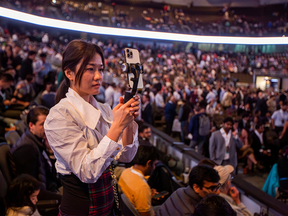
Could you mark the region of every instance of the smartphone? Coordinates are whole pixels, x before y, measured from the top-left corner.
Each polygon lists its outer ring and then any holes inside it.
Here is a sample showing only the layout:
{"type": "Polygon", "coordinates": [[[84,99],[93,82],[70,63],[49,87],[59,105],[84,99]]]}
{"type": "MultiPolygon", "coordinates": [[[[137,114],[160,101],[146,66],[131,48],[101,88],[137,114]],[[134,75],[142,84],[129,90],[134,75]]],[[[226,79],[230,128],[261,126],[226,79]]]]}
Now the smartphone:
{"type": "MultiPolygon", "coordinates": [[[[128,64],[137,64],[137,63],[141,64],[140,60],[140,56],[138,50],[136,49],[129,48],[125,48],[124,51],[125,62],[128,64]]],[[[143,74],[141,73],[139,77],[138,86],[137,85],[137,90],[142,90],[143,88],[143,74]]],[[[128,73],[128,79],[129,83],[128,83],[131,88],[133,88],[133,84],[134,84],[132,80],[130,80],[134,78],[134,74],[132,73],[128,73]]]]}
{"type": "Polygon", "coordinates": [[[159,193],[154,195],[153,198],[154,199],[159,199],[164,196],[168,195],[170,193],[167,191],[163,191],[159,193]]]}

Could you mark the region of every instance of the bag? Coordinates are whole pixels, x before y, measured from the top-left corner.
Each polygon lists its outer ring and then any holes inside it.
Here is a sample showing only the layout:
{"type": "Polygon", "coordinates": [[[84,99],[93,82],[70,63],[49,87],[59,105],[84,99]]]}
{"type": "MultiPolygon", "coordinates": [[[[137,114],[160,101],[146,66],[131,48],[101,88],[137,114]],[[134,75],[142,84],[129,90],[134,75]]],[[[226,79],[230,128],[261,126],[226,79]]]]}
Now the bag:
{"type": "Polygon", "coordinates": [[[209,117],[204,114],[200,116],[199,117],[199,135],[202,136],[207,136],[210,132],[210,121],[209,117]]]}

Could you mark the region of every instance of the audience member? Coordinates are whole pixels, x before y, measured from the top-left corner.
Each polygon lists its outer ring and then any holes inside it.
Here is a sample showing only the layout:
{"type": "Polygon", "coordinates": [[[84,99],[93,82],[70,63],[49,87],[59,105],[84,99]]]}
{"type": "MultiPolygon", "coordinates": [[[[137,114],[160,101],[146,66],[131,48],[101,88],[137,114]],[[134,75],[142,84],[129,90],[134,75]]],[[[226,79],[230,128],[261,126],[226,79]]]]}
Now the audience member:
{"type": "Polygon", "coordinates": [[[257,163],[262,163],[269,172],[271,166],[273,162],[271,155],[271,149],[268,149],[268,148],[264,134],[264,126],[260,121],[256,126],[254,131],[252,132],[250,136],[251,142],[251,147],[253,148],[256,160],[259,162],[257,163]]]}
{"type": "Polygon", "coordinates": [[[146,146],[140,145],[137,152],[133,162],[134,162],[134,166],[131,167],[124,170],[121,175],[119,181],[119,185],[121,189],[125,195],[131,202],[140,215],[155,215],[151,202],[151,198],[157,193],[158,193],[155,189],[151,189],[146,181],[145,176],[150,175],[155,168],[155,164],[158,162],[159,156],[155,147],[151,146],[146,146]]]}
{"type": "Polygon", "coordinates": [[[221,185],[219,183],[219,176],[217,172],[211,167],[204,165],[199,165],[194,167],[191,171],[189,175],[189,186],[185,188],[180,188],[175,191],[160,207],[156,213],[156,215],[164,216],[185,215],[190,215],[194,213],[196,204],[203,198],[212,193],[216,193],[219,189],[221,185]]]}
{"type": "Polygon", "coordinates": [[[173,124],[176,114],[177,116],[176,107],[176,103],[177,101],[174,95],[172,95],[167,103],[165,107],[165,113],[164,111],[166,126],[166,133],[170,135],[171,135],[172,131],[173,124]]]}
{"type": "Polygon", "coordinates": [[[203,146],[206,139],[206,136],[202,136],[199,134],[200,122],[200,118],[202,118],[205,114],[205,108],[201,107],[196,105],[194,108],[194,112],[195,114],[191,119],[189,125],[189,132],[192,136],[189,147],[194,148],[197,146],[198,147],[198,151],[201,155],[203,152],[203,146]]]}
{"type": "Polygon", "coordinates": [[[33,66],[33,61],[35,60],[36,56],[36,52],[34,51],[29,51],[28,54],[27,58],[24,60],[23,61],[21,65],[21,69],[20,70],[19,75],[22,80],[24,80],[28,74],[33,75],[34,75],[33,66]]]}
{"type": "Polygon", "coordinates": [[[47,108],[39,106],[30,110],[27,116],[27,123],[28,127],[25,132],[17,142],[11,149],[11,153],[14,159],[16,167],[17,174],[28,174],[32,176],[42,183],[42,190],[40,191],[39,200],[56,199],[60,203],[61,199],[61,195],[54,194],[60,185],[59,184],[56,177],[56,171],[53,162],[49,157],[49,153],[45,144],[45,140],[44,123],[49,112],[47,108]]]}
{"type": "Polygon", "coordinates": [[[152,125],[152,119],[153,113],[152,106],[150,102],[150,97],[148,93],[144,93],[142,97],[142,111],[141,116],[144,122],[152,125]]]}
{"type": "Polygon", "coordinates": [[[223,198],[217,195],[213,194],[209,194],[209,195],[202,199],[197,205],[194,212],[193,216],[234,216],[238,215],[236,213],[231,207],[227,201],[223,198]]]}
{"type": "Polygon", "coordinates": [[[234,122],[232,118],[230,117],[226,117],[223,122],[223,126],[221,129],[214,132],[212,134],[209,141],[209,147],[210,159],[216,162],[217,164],[224,165],[230,164],[231,165],[235,168],[237,167],[237,150],[242,148],[243,144],[236,133],[232,134],[231,130],[234,122]]]}
{"type": "Polygon", "coordinates": [[[282,102],[284,103],[279,107],[282,108],[278,110],[273,113],[271,119],[272,129],[278,134],[282,131],[285,123],[288,119],[287,105],[286,102],[282,102]]]}
{"type": "Polygon", "coordinates": [[[143,124],[139,127],[139,131],[138,140],[140,145],[152,146],[152,144],[150,142],[151,133],[151,129],[148,125],[144,124],[143,124]]]}
{"type": "Polygon", "coordinates": [[[231,175],[232,174],[234,170],[233,166],[229,165],[225,165],[227,166],[217,166],[213,168],[218,172],[218,173],[220,177],[219,183],[221,184],[220,192],[219,196],[223,197],[230,205],[232,208],[237,214],[237,216],[252,216],[252,215],[242,202],[240,201],[239,192],[236,187],[231,187],[231,180],[233,179],[231,175]]]}
{"type": "Polygon", "coordinates": [[[22,174],[13,180],[10,185],[8,189],[7,193],[5,197],[6,205],[6,214],[0,214],[3,215],[12,216],[17,215],[21,216],[22,215],[41,216],[37,209],[36,205],[38,201],[37,197],[39,194],[42,184],[33,177],[27,174],[22,174]]]}

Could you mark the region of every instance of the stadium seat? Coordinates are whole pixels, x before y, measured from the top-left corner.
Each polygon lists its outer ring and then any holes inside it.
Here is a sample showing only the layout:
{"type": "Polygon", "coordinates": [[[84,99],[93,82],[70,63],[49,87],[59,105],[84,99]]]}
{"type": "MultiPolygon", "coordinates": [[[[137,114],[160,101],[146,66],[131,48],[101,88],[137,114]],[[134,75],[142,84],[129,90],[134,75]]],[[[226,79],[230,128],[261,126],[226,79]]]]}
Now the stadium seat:
{"type": "Polygon", "coordinates": [[[9,131],[6,133],[5,134],[5,138],[7,142],[8,145],[12,148],[13,145],[16,144],[16,143],[20,137],[18,133],[17,132],[13,130],[14,131],[9,131]]]}
{"type": "Polygon", "coordinates": [[[12,156],[10,152],[10,148],[8,144],[4,142],[3,142],[1,143],[0,144],[0,169],[2,176],[0,175],[1,190],[0,194],[6,193],[6,190],[4,189],[6,186],[6,189],[16,175],[16,169],[12,156]],[[5,190],[5,192],[2,191],[5,190]]]}
{"type": "Polygon", "coordinates": [[[123,204],[122,215],[132,216],[132,215],[136,216],[140,216],[140,215],[134,207],[130,201],[125,195],[123,192],[121,195],[121,199],[122,199],[124,206],[123,204]]]}
{"type": "Polygon", "coordinates": [[[18,120],[15,124],[16,128],[16,130],[21,137],[22,135],[25,131],[27,127],[23,121],[22,120],[18,120]]]}

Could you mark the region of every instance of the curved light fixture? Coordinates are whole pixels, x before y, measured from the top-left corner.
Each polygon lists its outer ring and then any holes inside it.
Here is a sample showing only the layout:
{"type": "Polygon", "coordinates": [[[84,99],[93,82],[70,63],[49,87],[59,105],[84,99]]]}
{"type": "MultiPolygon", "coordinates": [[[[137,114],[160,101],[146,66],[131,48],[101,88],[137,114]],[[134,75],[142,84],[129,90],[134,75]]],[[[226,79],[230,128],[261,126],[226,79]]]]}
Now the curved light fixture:
{"type": "Polygon", "coordinates": [[[64,29],[83,32],[98,34],[118,36],[131,37],[151,39],[155,39],[186,42],[205,43],[230,44],[258,45],[283,45],[288,44],[288,37],[239,37],[217,36],[203,36],[187,34],[169,33],[150,31],[119,28],[97,26],[93,25],[79,23],[38,16],[5,8],[0,6],[0,16],[34,24],[44,26],[64,29]]]}

